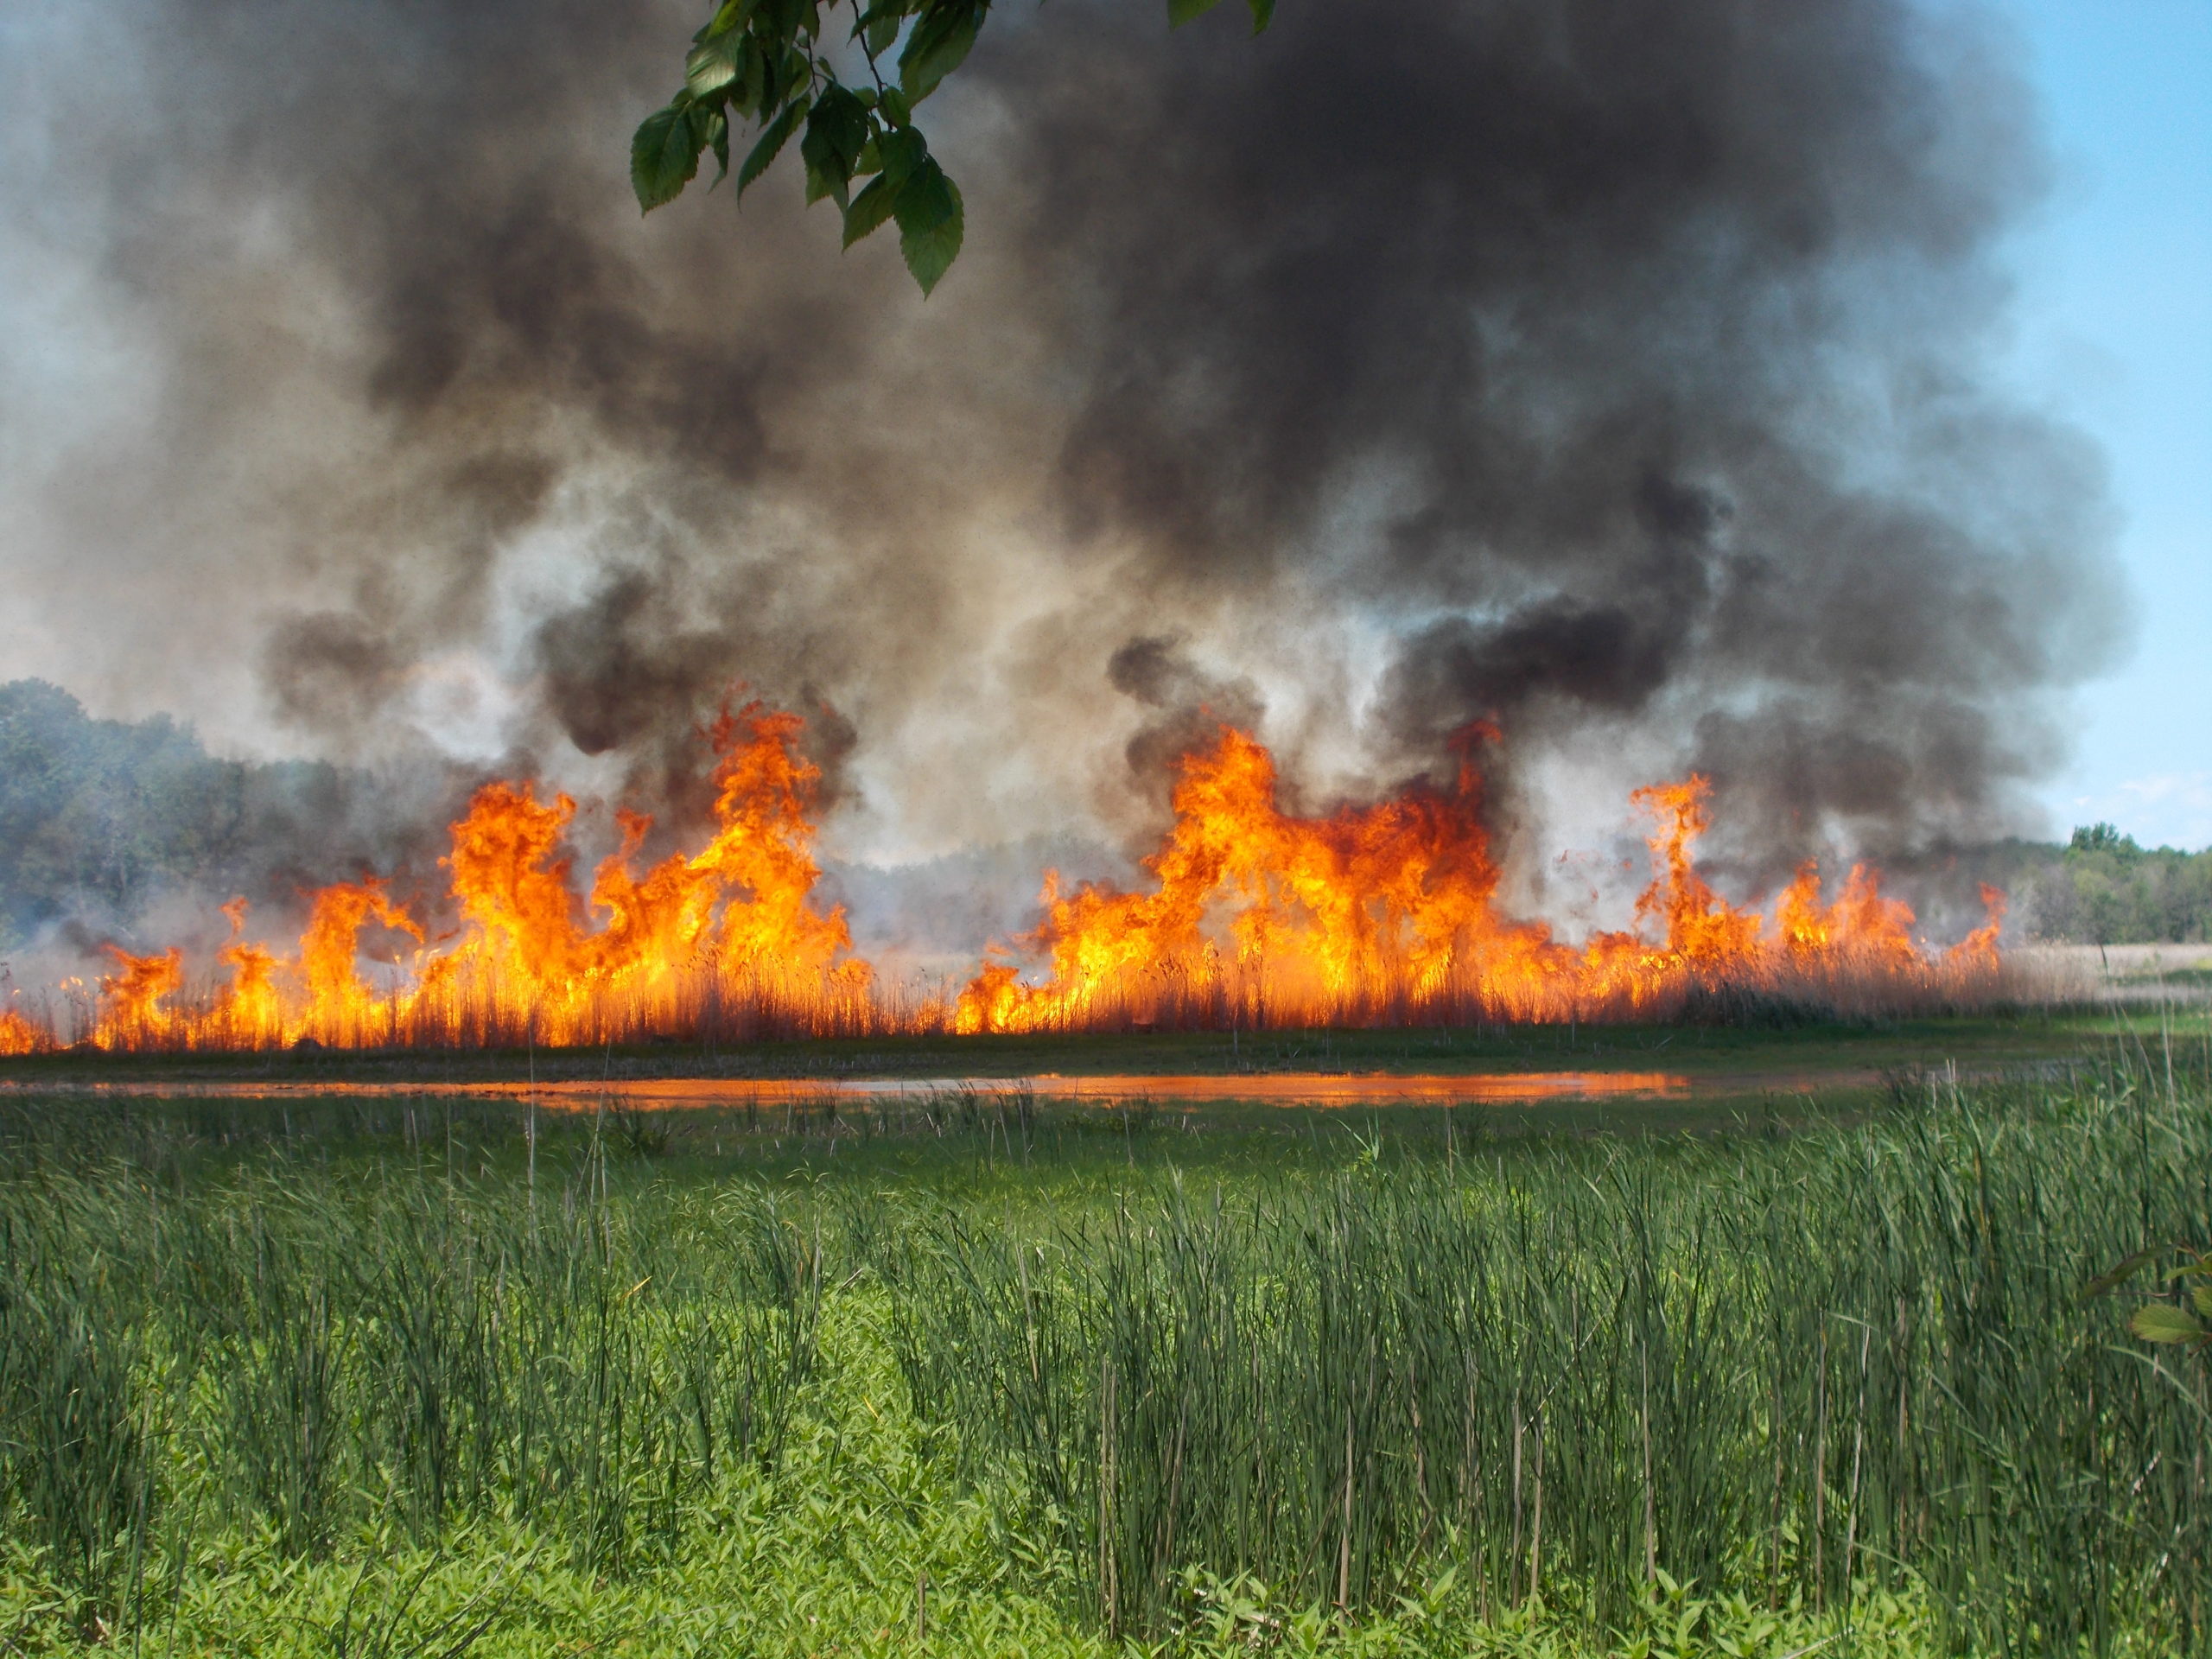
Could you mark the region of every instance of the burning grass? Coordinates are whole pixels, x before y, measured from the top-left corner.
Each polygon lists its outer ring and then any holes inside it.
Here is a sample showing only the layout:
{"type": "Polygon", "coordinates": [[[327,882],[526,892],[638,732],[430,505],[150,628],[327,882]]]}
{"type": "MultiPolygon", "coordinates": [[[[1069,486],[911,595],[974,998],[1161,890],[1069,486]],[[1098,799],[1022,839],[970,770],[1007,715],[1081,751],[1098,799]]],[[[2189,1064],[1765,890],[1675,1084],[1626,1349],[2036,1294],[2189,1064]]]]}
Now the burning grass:
{"type": "Polygon", "coordinates": [[[17,1648],[119,1644],[159,1651],[536,1653],[593,1643],[632,1651],[1107,1653],[1139,1640],[1190,1653],[1784,1653],[1837,1641],[1865,1652],[2206,1653],[2212,1545],[2199,1363],[2128,1342],[2122,1306],[2080,1293],[2145,1240],[2212,1236],[2212,1056],[2194,1048],[2090,1066],[2065,1085],[1903,1088],[1874,1122],[1694,1140],[1491,1139],[1462,1116],[1287,1120],[1236,1130],[1138,1113],[1051,1116],[950,1096],[887,1135],[855,1119],[713,1114],[652,1124],[429,1101],[10,1103],[0,1113],[0,1530],[9,1541],[0,1617],[17,1648]]]}
{"type": "Polygon", "coordinates": [[[1451,787],[1418,783],[1386,799],[1309,818],[1283,810],[1272,757],[1249,735],[1229,728],[1180,762],[1173,828],[1138,890],[1047,880],[1041,926],[991,954],[964,988],[889,983],[855,952],[842,911],[818,906],[813,845],[819,772],[799,752],[800,720],[754,702],[726,715],[715,730],[717,830],[702,849],[638,867],[650,821],[624,814],[624,847],[599,865],[583,899],[561,850],[575,805],[525,784],[489,784],[453,829],[447,869],[459,928],[440,940],[373,875],[318,890],[296,950],[286,956],[247,938],[244,900],[226,906],[232,938],[197,978],[178,949],[136,955],[114,945],[97,991],[41,1020],[16,1009],[0,1027],[0,1053],[77,1042],[128,1051],[250,1051],[309,1043],[327,1047],[563,1046],[804,1035],[1230,1029],[1895,1015],[1992,1006],[2024,990],[1998,951],[2004,896],[1986,888],[1987,921],[1946,950],[1917,940],[1913,912],[1860,866],[1830,895],[1809,863],[1764,913],[1726,903],[1698,873],[1693,849],[1709,824],[1703,779],[1639,790],[1655,869],[1630,928],[1567,945],[1543,924],[1504,917],[1483,809],[1479,731],[1467,734],[1451,787]],[[362,973],[361,938],[372,926],[405,944],[378,985],[362,973]]]}

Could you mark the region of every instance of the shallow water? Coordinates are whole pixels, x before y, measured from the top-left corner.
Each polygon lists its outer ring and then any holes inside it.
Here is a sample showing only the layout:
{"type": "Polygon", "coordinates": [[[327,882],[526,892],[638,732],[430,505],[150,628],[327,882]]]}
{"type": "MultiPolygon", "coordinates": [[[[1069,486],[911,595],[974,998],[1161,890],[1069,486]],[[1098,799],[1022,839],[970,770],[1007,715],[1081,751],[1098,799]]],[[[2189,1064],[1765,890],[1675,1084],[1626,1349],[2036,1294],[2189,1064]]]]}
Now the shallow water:
{"type": "MultiPolygon", "coordinates": [[[[1469,1074],[1282,1072],[1067,1076],[1048,1073],[1027,1077],[812,1078],[721,1078],[467,1082],[164,1080],[46,1085],[35,1092],[227,1099],[431,1096],[524,1100],[575,1110],[607,1104],[645,1109],[824,1103],[840,1101],[891,1103],[954,1095],[1103,1103],[1146,1101],[1162,1105],[1240,1103],[1306,1107],[1491,1104],[1606,1098],[1675,1098],[1864,1085],[1872,1078],[1855,1072],[1783,1077],[1700,1077],[1659,1071],[1541,1071],[1469,1074]]],[[[0,1084],[0,1092],[32,1092],[34,1086],[0,1084]]]]}

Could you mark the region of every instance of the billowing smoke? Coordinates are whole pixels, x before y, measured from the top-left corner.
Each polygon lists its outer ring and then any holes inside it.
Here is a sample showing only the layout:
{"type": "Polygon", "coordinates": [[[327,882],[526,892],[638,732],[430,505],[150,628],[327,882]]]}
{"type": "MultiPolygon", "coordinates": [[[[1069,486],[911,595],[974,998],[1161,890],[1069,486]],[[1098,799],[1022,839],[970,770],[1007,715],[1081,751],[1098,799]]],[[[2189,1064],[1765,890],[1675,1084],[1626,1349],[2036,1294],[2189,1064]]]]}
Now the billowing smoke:
{"type": "Polygon", "coordinates": [[[1494,720],[1516,767],[1501,796],[1524,829],[1691,765],[1714,775],[1727,854],[1751,883],[1832,845],[1898,858],[2022,825],[2024,788],[2056,758],[2063,690],[2108,658],[2119,631],[2099,461],[2079,437],[2005,395],[2002,240],[2043,183],[2033,115],[2000,29],[1971,10],[1885,0],[1290,0],[1257,41],[1229,7],[1171,36],[1155,6],[1084,0],[1007,10],[931,111],[969,205],[969,249],[932,301],[915,296],[886,237],[840,257],[834,221],[777,175],[732,211],[727,186],[639,221],[621,175],[628,127],[665,93],[693,8],[588,0],[125,0],[16,26],[6,230],[21,345],[0,359],[0,429],[18,440],[1,523],[16,663],[123,713],[171,709],[224,741],[404,767],[420,753],[632,797],[679,829],[703,810],[697,729],[736,682],[808,710],[844,802],[832,838],[859,854],[931,853],[1029,834],[1135,833],[1157,815],[1166,763],[1217,717],[1260,722],[1312,799],[1438,766],[1455,729],[1494,720]]]}

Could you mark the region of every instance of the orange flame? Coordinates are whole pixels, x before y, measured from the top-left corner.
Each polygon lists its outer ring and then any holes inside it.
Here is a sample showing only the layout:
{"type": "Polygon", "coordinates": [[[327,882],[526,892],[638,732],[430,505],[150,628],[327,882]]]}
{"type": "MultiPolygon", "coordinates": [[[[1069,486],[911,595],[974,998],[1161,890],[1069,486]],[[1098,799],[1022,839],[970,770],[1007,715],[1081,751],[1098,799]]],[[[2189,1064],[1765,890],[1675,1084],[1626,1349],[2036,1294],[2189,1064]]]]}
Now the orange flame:
{"type": "Polygon", "coordinates": [[[117,971],[99,980],[104,1007],[96,1039],[105,1046],[156,1046],[170,1035],[177,1016],[159,1005],[182,987],[182,953],[174,946],[161,953],[136,957],[111,944],[103,948],[116,965],[117,971]]]}
{"type": "Polygon", "coordinates": [[[11,1058],[45,1052],[55,1046],[48,1033],[17,1009],[0,1009],[0,1057],[11,1058]]]}
{"type": "Polygon", "coordinates": [[[1962,971],[1993,969],[2003,895],[1984,889],[1992,919],[1943,959],[1930,959],[1911,941],[1911,909],[1881,893],[1877,874],[1855,866],[1834,904],[1823,906],[1817,868],[1807,863],[1777,902],[1773,938],[1760,913],[1728,906],[1697,873],[1691,849],[1709,825],[1707,779],[1640,788],[1630,799],[1651,817],[1655,877],[1636,905],[1637,931],[1598,934],[1579,951],[1555,942],[1542,925],[1501,919],[1492,907],[1497,878],[1481,817],[1480,777],[1466,757],[1451,791],[1415,785],[1392,799],[1312,819],[1283,813],[1268,753],[1245,734],[1225,728],[1212,749],[1184,757],[1173,800],[1175,822],[1165,848],[1144,861],[1158,890],[1135,894],[1089,883],[1067,894],[1048,876],[1044,926],[1017,944],[1049,961],[1050,976],[1029,985],[1004,952],[985,964],[956,1004],[955,1029],[972,1033],[1155,1022],[1172,1006],[1175,1019],[1292,1026],[1411,1020],[1620,1018],[1663,1012],[1700,986],[1728,984],[1784,995],[1945,988],[1962,971]]]}
{"type": "Polygon", "coordinates": [[[248,904],[241,895],[220,907],[232,925],[232,940],[219,951],[218,959],[232,969],[231,981],[220,996],[214,1017],[227,1031],[230,1046],[261,1047],[280,1039],[283,1023],[282,1007],[275,979],[277,960],[267,948],[245,940],[243,935],[248,904]]]}
{"type": "MultiPolygon", "coordinates": [[[[1229,728],[1179,763],[1172,826],[1138,891],[1046,877],[1040,927],[991,952],[955,1001],[900,1005],[853,952],[843,911],[817,906],[814,845],[822,775],[801,752],[802,719],[755,702],[724,714],[713,728],[716,830],[703,849],[639,868],[652,821],[618,812],[622,841],[579,897],[564,848],[576,804],[524,781],[486,784],[452,829],[445,868],[461,929],[438,944],[376,877],[319,889],[294,955],[245,939],[245,901],[227,904],[226,986],[188,999],[179,950],[137,957],[111,946],[93,1034],[108,1046],[248,1048],[289,1043],[579,1043],[728,1031],[949,1030],[970,1033],[1160,1023],[1260,1026],[1650,1017],[1683,1007],[1700,988],[1732,987],[1827,1002],[1967,988],[1996,972],[2004,895],[1985,887],[1986,924],[1940,957],[1915,944],[1913,912],[1860,865],[1826,901],[1816,867],[1803,864],[1767,916],[1723,901],[1698,871],[1693,849],[1710,823],[1707,779],[1649,785],[1630,798],[1649,818],[1653,874],[1628,929],[1567,946],[1543,925],[1501,916],[1476,749],[1496,732],[1470,728],[1449,785],[1419,781],[1383,799],[1308,817],[1283,810],[1274,759],[1250,734],[1229,728]],[[372,927],[413,943],[412,963],[393,953],[382,989],[362,973],[362,938],[372,927]]],[[[0,1016],[0,1054],[54,1046],[53,1033],[13,1011],[0,1016]]]]}

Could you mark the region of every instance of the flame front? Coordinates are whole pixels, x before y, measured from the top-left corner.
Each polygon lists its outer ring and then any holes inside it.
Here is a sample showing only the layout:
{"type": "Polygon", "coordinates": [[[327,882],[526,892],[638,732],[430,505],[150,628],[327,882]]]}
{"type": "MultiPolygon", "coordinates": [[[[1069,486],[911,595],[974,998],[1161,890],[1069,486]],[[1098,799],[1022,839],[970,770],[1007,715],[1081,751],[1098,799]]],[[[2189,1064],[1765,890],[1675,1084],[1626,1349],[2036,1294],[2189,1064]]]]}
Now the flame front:
{"type": "MultiPolygon", "coordinates": [[[[461,931],[433,944],[421,923],[373,876],[317,890],[297,949],[286,957],[246,938],[245,900],[225,906],[232,938],[217,955],[224,982],[191,995],[181,951],[109,952],[91,1036],[104,1047],[247,1049],[311,1041],[327,1046],[537,1043],[553,1046],[721,1034],[946,1030],[970,1033],[1171,1025],[1211,1027],[1630,1019],[1678,1014],[1700,995],[1753,994],[1851,1007],[1970,996],[1994,984],[2005,896],[1986,887],[1986,922],[1947,953],[1916,943],[1912,910],[1881,892],[1878,873],[1855,865],[1832,900],[1808,862],[1765,913],[1730,906],[1698,873],[1693,849],[1709,825],[1709,786],[1700,777],[1636,791],[1631,803],[1649,818],[1653,873],[1630,929],[1566,945],[1542,924],[1501,916],[1477,753],[1495,733],[1471,728],[1450,785],[1416,783],[1381,801],[1307,817],[1283,810],[1273,757],[1249,734],[1229,728],[1179,764],[1171,832],[1145,863],[1141,890],[1046,878],[1040,927],[992,951],[957,998],[900,1001],[854,952],[842,910],[819,906],[813,846],[821,773],[800,752],[801,719],[753,702],[714,727],[716,831],[703,849],[639,868],[651,820],[620,812],[621,843],[580,898],[563,849],[576,805],[523,781],[486,785],[452,829],[446,869],[461,931]],[[365,934],[382,967],[363,973],[365,934]]],[[[56,1046],[52,1027],[12,1008],[0,1013],[0,1055],[56,1046]]]]}
{"type": "Polygon", "coordinates": [[[1679,1011],[1693,995],[1721,988],[1834,1004],[1960,993],[1995,972],[2004,895],[1985,887],[1989,920],[1948,955],[1932,957],[1913,942],[1911,908],[1881,893],[1877,873],[1855,866],[1834,904],[1822,906],[1817,868],[1808,862],[1777,902],[1774,920],[1726,904],[1696,871],[1692,848],[1709,825],[1707,780],[1699,778],[1637,790],[1630,800],[1650,817],[1654,878],[1637,901],[1634,931],[1599,933],[1579,950],[1554,942],[1545,925],[1500,918],[1493,904],[1498,877],[1487,838],[1471,733],[1451,791],[1417,785],[1385,801],[1306,819],[1281,811],[1271,757],[1246,734],[1225,728],[1211,749],[1184,757],[1173,798],[1176,823],[1164,849],[1144,861],[1158,887],[1139,893],[1089,883],[1067,894],[1048,876],[1046,923],[1020,944],[1050,963],[1046,979],[1027,984],[1011,960],[988,961],[958,998],[953,1023],[963,1033],[1191,1022],[1278,1027],[1497,1020],[1634,1019],[1679,1011]]]}

